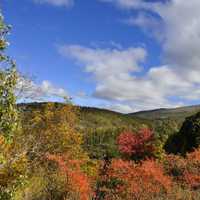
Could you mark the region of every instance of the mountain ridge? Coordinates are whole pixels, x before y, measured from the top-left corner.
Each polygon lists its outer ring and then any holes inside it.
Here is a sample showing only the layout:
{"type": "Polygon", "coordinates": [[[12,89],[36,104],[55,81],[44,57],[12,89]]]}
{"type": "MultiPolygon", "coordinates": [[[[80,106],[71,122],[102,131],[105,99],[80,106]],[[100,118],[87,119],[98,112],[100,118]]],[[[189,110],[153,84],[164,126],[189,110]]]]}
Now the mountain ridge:
{"type": "MultiPolygon", "coordinates": [[[[85,106],[78,106],[82,112],[86,111],[93,112],[103,112],[112,114],[117,115],[131,116],[140,118],[144,119],[148,119],[152,120],[157,119],[162,119],[172,117],[172,118],[181,117],[185,117],[189,116],[198,112],[200,112],[200,105],[192,105],[190,106],[184,106],[173,108],[162,108],[147,110],[143,110],[131,113],[124,114],[124,113],[119,112],[104,108],[95,107],[85,106]]],[[[26,106],[36,107],[50,102],[31,102],[29,103],[19,103],[18,106],[21,107],[28,107],[26,106]]],[[[65,103],[55,102],[53,103],[57,104],[61,104],[65,105],[65,103]]]]}
{"type": "Polygon", "coordinates": [[[200,105],[193,105],[189,106],[185,106],[174,108],[161,108],[153,110],[139,111],[140,112],[130,113],[128,115],[145,119],[152,119],[150,120],[160,119],[175,118],[173,119],[181,118],[185,118],[198,112],[200,112],[200,105]]]}
{"type": "MultiPolygon", "coordinates": [[[[161,121],[171,120],[175,121],[179,124],[180,124],[188,117],[195,114],[200,111],[200,105],[191,105],[193,106],[189,106],[174,108],[160,108],[158,109],[141,111],[133,113],[125,114],[107,109],[101,108],[92,107],[80,106],[80,115],[83,123],[90,124],[93,128],[95,125],[100,125],[100,127],[110,123],[119,125],[120,123],[123,124],[126,120],[125,124],[130,123],[136,124],[141,123],[155,123],[156,121],[163,120],[161,121]]],[[[17,105],[24,111],[35,109],[40,109],[41,106],[44,105],[49,102],[34,102],[30,103],[22,103],[17,105]]],[[[54,102],[54,104],[67,105],[64,103],[59,103],[54,102]]]]}

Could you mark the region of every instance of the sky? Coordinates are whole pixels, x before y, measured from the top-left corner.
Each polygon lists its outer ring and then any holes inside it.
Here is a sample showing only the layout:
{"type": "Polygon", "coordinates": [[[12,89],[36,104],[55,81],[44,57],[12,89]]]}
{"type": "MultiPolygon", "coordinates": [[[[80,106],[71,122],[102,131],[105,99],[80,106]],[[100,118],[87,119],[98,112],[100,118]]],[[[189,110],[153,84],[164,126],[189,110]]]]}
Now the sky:
{"type": "Polygon", "coordinates": [[[198,104],[200,103],[200,14],[200,0],[192,0],[188,1],[182,0],[1,0],[0,5],[6,22],[12,25],[12,31],[8,38],[10,45],[7,52],[16,61],[19,71],[26,76],[30,77],[32,81],[22,81],[32,86],[27,93],[31,93],[34,101],[38,100],[41,95],[46,100],[60,101],[62,97],[67,96],[71,97],[73,102],[78,105],[105,108],[124,113],[137,112],[135,111],[162,108],[167,108],[198,104]]]}

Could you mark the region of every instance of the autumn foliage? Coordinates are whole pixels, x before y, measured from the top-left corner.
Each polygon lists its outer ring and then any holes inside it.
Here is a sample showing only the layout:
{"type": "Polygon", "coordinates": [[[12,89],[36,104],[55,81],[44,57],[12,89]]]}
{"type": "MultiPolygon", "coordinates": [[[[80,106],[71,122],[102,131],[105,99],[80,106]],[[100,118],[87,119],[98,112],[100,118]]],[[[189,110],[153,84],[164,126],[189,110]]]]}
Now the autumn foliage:
{"type": "Polygon", "coordinates": [[[65,177],[66,183],[65,188],[66,186],[66,190],[68,193],[68,197],[75,198],[75,197],[81,200],[89,200],[92,194],[91,180],[90,179],[81,169],[81,165],[84,164],[79,160],[72,160],[67,157],[68,156],[63,156],[53,155],[47,154],[46,156],[48,160],[53,161],[57,163],[60,170],[60,173],[65,177]]]}
{"type": "Polygon", "coordinates": [[[128,156],[134,159],[135,160],[141,159],[146,157],[150,157],[152,154],[154,149],[153,146],[152,141],[154,140],[154,136],[151,130],[150,130],[146,128],[145,129],[141,129],[138,133],[134,133],[130,131],[128,131],[121,133],[117,139],[117,143],[119,148],[119,151],[123,154],[128,156]]]}
{"type": "Polygon", "coordinates": [[[166,169],[171,177],[173,177],[174,181],[186,188],[188,187],[192,189],[200,189],[200,149],[196,149],[194,152],[187,154],[186,158],[181,157],[173,155],[167,156],[166,158],[165,165],[166,169]]]}
{"type": "Polygon", "coordinates": [[[104,194],[102,199],[110,200],[119,199],[135,200],[138,199],[147,199],[161,193],[166,193],[170,191],[172,184],[171,178],[165,174],[163,169],[161,165],[152,160],[146,160],[140,164],[136,164],[132,161],[125,161],[120,159],[116,159],[111,162],[106,174],[102,177],[102,181],[104,181],[104,185],[100,191],[104,194]]]}

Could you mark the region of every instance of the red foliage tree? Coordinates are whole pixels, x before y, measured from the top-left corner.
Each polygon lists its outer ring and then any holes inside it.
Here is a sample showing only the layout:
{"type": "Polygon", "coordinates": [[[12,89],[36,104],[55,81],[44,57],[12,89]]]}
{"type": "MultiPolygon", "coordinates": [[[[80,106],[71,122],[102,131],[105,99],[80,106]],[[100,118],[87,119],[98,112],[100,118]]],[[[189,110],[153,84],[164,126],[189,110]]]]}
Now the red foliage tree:
{"type": "Polygon", "coordinates": [[[126,155],[134,159],[135,160],[144,159],[142,158],[151,157],[153,154],[154,149],[152,143],[154,139],[154,136],[151,130],[150,130],[146,128],[145,129],[141,129],[137,134],[130,131],[124,132],[119,135],[117,139],[117,142],[119,150],[122,154],[126,155]]]}

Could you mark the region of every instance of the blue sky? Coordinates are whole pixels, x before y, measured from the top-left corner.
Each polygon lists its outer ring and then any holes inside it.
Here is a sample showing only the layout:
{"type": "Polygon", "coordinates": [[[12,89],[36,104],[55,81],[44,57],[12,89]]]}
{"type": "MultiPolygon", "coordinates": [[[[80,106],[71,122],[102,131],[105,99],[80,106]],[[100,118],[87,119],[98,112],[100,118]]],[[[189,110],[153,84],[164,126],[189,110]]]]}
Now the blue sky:
{"type": "Polygon", "coordinates": [[[47,98],[56,100],[60,96],[67,94],[72,97],[75,104],[102,107],[122,112],[133,112],[139,110],[163,107],[173,107],[191,104],[198,104],[200,95],[198,74],[200,75],[199,59],[200,47],[199,43],[200,23],[198,18],[200,14],[196,7],[200,6],[199,0],[192,0],[188,3],[179,0],[159,1],[125,0],[24,0],[17,1],[8,0],[2,0],[1,6],[6,21],[13,26],[12,33],[9,37],[10,46],[8,52],[16,61],[20,71],[34,77],[34,88],[39,88],[43,95],[47,98]]]}

